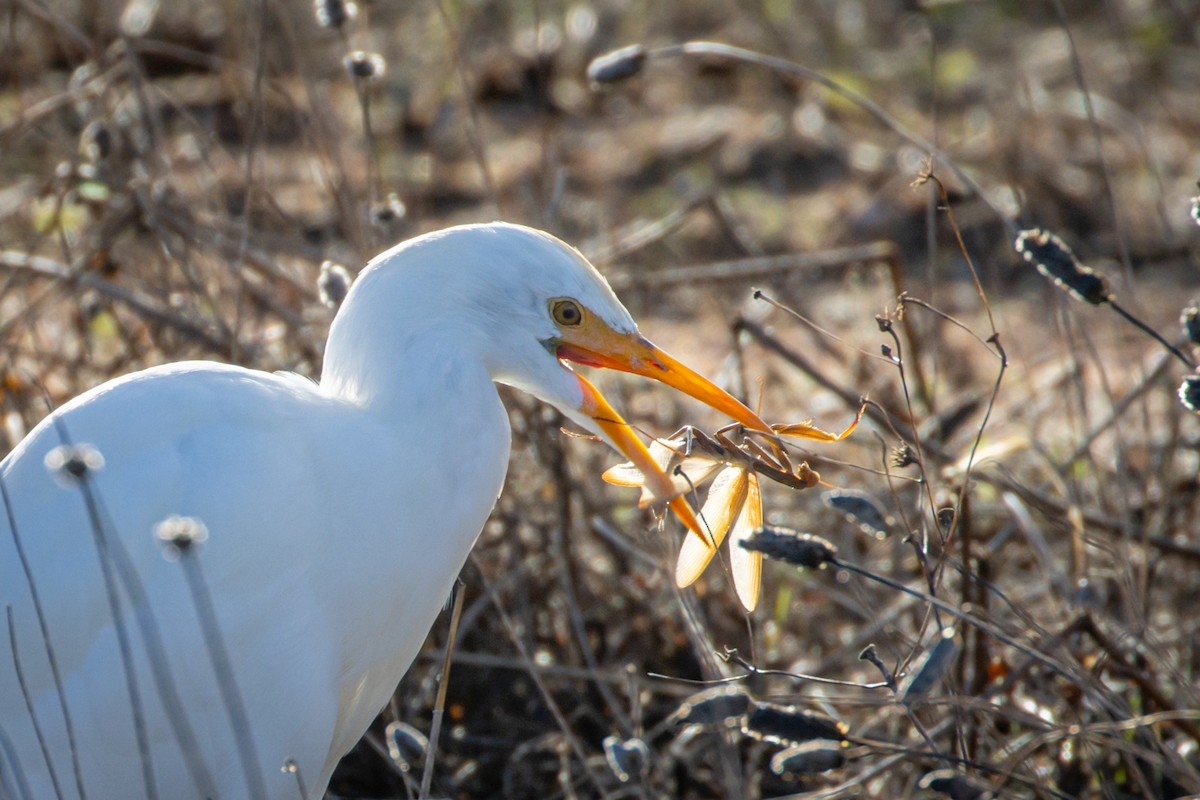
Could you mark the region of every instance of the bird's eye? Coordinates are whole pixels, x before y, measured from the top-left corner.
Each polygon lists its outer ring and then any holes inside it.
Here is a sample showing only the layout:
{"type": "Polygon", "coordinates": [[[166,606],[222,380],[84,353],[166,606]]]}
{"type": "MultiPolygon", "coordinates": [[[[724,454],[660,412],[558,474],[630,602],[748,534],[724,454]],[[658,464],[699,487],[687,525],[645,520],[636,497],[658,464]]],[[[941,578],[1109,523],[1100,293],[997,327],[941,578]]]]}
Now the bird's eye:
{"type": "Polygon", "coordinates": [[[554,322],[563,327],[577,327],[583,320],[583,311],[576,301],[568,299],[551,300],[551,311],[554,322]]]}

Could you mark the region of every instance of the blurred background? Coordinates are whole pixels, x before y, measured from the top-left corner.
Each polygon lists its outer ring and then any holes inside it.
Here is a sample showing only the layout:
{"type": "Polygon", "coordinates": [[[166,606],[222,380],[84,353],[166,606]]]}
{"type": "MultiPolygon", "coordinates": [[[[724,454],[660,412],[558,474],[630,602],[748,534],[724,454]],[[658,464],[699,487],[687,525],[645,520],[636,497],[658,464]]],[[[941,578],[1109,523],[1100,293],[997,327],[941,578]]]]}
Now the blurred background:
{"type": "MultiPolygon", "coordinates": [[[[827,484],[806,490],[765,485],[766,521],[826,537],[847,562],[952,604],[968,621],[851,570],[767,565],[760,608],[744,614],[721,566],[684,591],[671,578],[681,531],[636,509],[636,495],[600,481],[613,456],[597,444],[564,436],[556,412],[506,391],[516,438],[508,486],[463,575],[464,605],[437,757],[433,796],[472,797],[1177,797],[1200,793],[1200,638],[1194,609],[1200,578],[1200,425],[1185,380],[1200,332],[1193,305],[1200,292],[1200,6],[1181,0],[686,2],[451,0],[423,2],[3,0],[0,14],[0,445],[6,453],[53,406],[110,377],[161,362],[200,357],[316,376],[332,310],[317,286],[324,261],[358,272],[370,257],[406,237],[457,223],[504,219],[545,228],[579,247],[606,274],[650,338],[777,420],[843,430],[869,396],[865,421],[847,441],[794,450],[827,484]],[[1051,230],[1089,267],[1106,275],[1120,308],[1178,349],[1179,358],[1104,303],[1088,306],[1056,288],[1013,249],[1019,230],[1051,230]],[[592,59],[629,44],[626,78],[587,71],[592,59]],[[878,664],[858,657],[872,643],[878,664]]],[[[447,636],[447,614],[383,715],[335,776],[332,790],[341,797],[415,797],[447,636]]],[[[615,406],[652,436],[724,424],[696,406],[674,405],[643,380],[596,376],[615,406]]]]}

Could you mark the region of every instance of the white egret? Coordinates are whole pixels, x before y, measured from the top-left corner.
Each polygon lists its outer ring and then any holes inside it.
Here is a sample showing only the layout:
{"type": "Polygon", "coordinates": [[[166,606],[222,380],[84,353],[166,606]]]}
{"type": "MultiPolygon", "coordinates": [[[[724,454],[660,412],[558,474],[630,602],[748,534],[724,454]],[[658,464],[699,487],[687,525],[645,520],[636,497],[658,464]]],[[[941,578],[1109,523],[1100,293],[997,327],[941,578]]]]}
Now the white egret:
{"type": "Polygon", "coordinates": [[[81,395],[45,419],[0,465],[6,505],[0,536],[0,604],[11,610],[11,636],[0,636],[0,794],[76,798],[78,784],[89,798],[298,797],[295,776],[280,773],[285,760],[297,767],[311,798],[320,798],[337,762],[360,738],[408,668],[445,600],[501,489],[510,450],[510,427],[495,382],[534,394],[626,455],[697,536],[702,529],[636,435],[588,381],[567,367],[565,361],[638,373],[668,384],[757,429],[770,430],[747,407],[647,342],[600,274],[577,252],[548,234],[505,223],[454,228],[414,239],[376,257],[353,285],[331,327],[320,382],[206,362],[177,363],[118,378],[81,395]],[[164,560],[155,529],[182,545],[208,531],[189,568],[164,560]],[[197,585],[207,594],[234,686],[219,681],[220,655],[205,634],[197,585]],[[67,442],[90,444],[104,459],[103,469],[86,469],[88,457],[61,448],[67,442]],[[57,691],[41,623],[55,654],[62,692],[57,691]]]}

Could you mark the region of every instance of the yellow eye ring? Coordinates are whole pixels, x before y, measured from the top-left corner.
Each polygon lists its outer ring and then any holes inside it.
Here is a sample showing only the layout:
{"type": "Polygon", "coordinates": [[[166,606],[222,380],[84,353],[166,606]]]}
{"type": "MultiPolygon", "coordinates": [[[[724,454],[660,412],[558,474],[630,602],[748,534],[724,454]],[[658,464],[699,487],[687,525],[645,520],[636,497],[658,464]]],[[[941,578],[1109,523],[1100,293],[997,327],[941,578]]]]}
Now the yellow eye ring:
{"type": "Polygon", "coordinates": [[[557,299],[550,302],[551,315],[555,323],[563,327],[577,327],[584,321],[584,311],[576,301],[569,299],[557,299]]]}

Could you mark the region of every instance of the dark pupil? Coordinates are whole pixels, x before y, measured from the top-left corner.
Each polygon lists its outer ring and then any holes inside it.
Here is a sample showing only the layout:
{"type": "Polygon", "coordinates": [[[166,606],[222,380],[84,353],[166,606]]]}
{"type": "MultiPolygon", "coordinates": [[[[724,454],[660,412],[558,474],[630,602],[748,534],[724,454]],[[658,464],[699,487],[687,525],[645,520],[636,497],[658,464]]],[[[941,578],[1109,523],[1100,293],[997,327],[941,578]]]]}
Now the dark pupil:
{"type": "Polygon", "coordinates": [[[564,321],[565,322],[570,323],[575,322],[578,318],[578,310],[573,304],[564,304],[561,309],[561,315],[564,321]]]}

